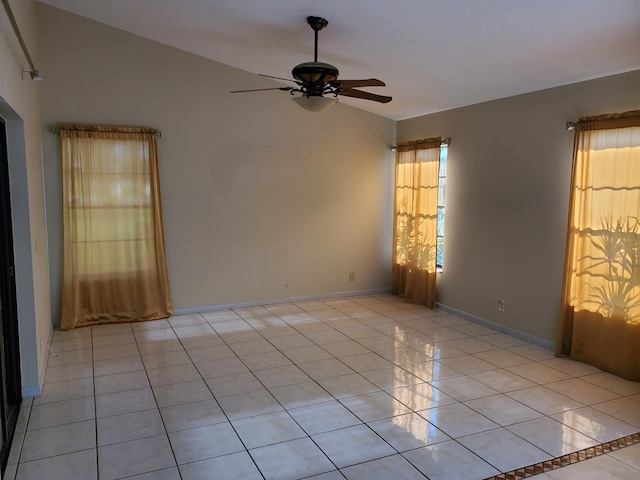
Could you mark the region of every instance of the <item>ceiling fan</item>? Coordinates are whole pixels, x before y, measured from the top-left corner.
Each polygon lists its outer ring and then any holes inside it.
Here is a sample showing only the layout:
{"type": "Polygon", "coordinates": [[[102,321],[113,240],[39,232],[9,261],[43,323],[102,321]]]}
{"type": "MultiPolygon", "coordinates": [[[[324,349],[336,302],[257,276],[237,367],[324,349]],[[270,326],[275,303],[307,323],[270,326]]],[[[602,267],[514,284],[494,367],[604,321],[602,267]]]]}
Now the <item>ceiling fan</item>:
{"type": "Polygon", "coordinates": [[[360,87],[385,86],[385,83],[377,79],[349,80],[338,80],[339,72],[335,66],[327,63],[318,62],[318,32],[328,25],[328,21],[322,17],[310,16],[306,20],[315,33],[314,61],[301,63],[292,69],[293,80],[266,75],[260,75],[266,77],[295,83],[298,87],[281,87],[232,91],[231,93],[240,93],[273,90],[289,91],[293,95],[300,92],[302,96],[294,96],[293,100],[305,109],[313,111],[321,111],[335,104],[339,95],[384,103],[390,102],[392,97],[374,94],[356,89],[360,87]]]}

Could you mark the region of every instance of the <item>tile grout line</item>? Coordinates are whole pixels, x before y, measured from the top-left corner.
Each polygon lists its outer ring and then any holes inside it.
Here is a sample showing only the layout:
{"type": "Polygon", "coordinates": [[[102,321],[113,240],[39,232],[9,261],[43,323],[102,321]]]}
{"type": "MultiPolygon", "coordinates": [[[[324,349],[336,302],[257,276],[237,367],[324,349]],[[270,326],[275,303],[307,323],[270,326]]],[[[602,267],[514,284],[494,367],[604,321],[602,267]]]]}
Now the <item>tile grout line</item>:
{"type": "MultiPolygon", "coordinates": [[[[182,340],[177,334],[173,325],[169,322],[168,322],[171,329],[183,348],[192,365],[196,370],[201,379],[211,394],[213,399],[224,416],[240,442],[259,473],[264,479],[264,475],[255,461],[249,450],[240,436],[228,415],[224,410],[218,399],[211,389],[211,388],[191,357],[188,350],[182,342],[182,340]]],[[[205,324],[209,326],[216,335],[218,335],[223,342],[223,345],[226,345],[229,349],[229,344],[223,339],[215,329],[207,320],[201,313],[196,314],[204,320],[205,324]]],[[[176,465],[179,471],[180,476],[182,477],[176,457],[176,465]]],[[[240,357],[232,350],[235,356],[241,361],[240,357]]],[[[188,462],[191,463],[197,463],[195,462],[188,462]]],[[[203,347],[206,348],[211,348],[209,347],[203,347]]],[[[173,445],[172,448],[173,451],[173,445]]]]}
{"type": "MultiPolygon", "coordinates": [[[[167,442],[169,445],[174,461],[176,470],[180,479],[182,479],[182,475],[179,468],[177,459],[173,445],[170,440],[169,434],[163,417],[162,416],[160,407],[157,398],[147,371],[147,368],[144,362],[142,353],[140,350],[138,339],[135,334],[136,333],[132,327],[132,334],[144,372],[148,382],[149,382],[149,388],[153,396],[157,411],[164,430],[167,442]]],[[[175,335],[175,331],[166,318],[165,320],[175,335]]],[[[144,472],[141,474],[148,473],[150,472],[144,472]]],[[[99,477],[99,470],[98,472],[98,479],[99,477]]]]}
{"type": "MultiPolygon", "coordinates": [[[[510,472],[502,473],[493,477],[487,477],[493,480],[515,478],[513,479],[525,478],[532,475],[545,472],[546,471],[568,465],[597,456],[605,454],[636,443],[640,443],[640,433],[635,433],[609,442],[605,442],[601,444],[566,454],[556,458],[514,470],[510,472]],[[528,474],[524,471],[537,466],[541,466],[541,468],[549,468],[547,470],[534,471],[536,472],[528,474]],[[631,443],[627,440],[631,438],[631,443]],[[517,476],[507,476],[512,474],[517,476]]],[[[316,317],[317,320],[334,330],[341,333],[353,342],[362,346],[370,352],[380,357],[393,363],[395,368],[411,373],[406,367],[410,364],[398,365],[384,356],[377,350],[373,350],[360,342],[364,337],[353,338],[348,335],[348,333],[344,333],[340,328],[349,328],[349,326],[342,327],[336,326],[329,321],[316,317]]],[[[177,334],[173,325],[169,323],[169,326],[176,337],[182,346],[188,357],[191,363],[197,370],[200,378],[204,381],[207,387],[229,423],[240,440],[240,441],[248,454],[249,450],[237,433],[237,432],[231,421],[220,405],[217,398],[213,393],[211,389],[191,358],[189,351],[182,343],[182,339],[177,334]]],[[[335,359],[355,372],[355,374],[362,376],[362,371],[355,370],[343,361],[341,359],[344,355],[340,357],[335,356],[323,347],[327,342],[319,343],[307,336],[303,331],[299,331],[295,328],[295,324],[290,324],[279,316],[286,312],[282,312],[278,313],[270,312],[275,316],[279,318],[283,321],[290,327],[297,331],[297,333],[307,338],[316,346],[325,351],[335,359]]],[[[96,457],[97,455],[98,444],[97,419],[97,406],[95,401],[96,395],[95,359],[93,355],[93,343],[94,333],[92,328],[91,333],[92,344],[91,342],[92,354],[91,362],[92,368],[93,391],[94,401],[94,409],[96,433],[96,457]]],[[[547,366],[549,368],[567,374],[572,379],[582,378],[587,374],[579,375],[575,373],[566,372],[560,368],[556,368],[556,366],[546,365],[543,363],[544,359],[535,359],[524,356],[529,362],[547,366]]],[[[414,348],[411,344],[403,342],[399,339],[382,330],[378,330],[381,335],[397,342],[408,349],[417,351],[418,353],[422,353],[418,348],[414,348]]],[[[310,381],[327,393],[334,400],[350,411],[348,407],[346,407],[340,399],[335,397],[324,388],[315,378],[311,377],[310,381]]],[[[133,335],[143,367],[148,381],[150,382],[147,368],[142,359],[142,354],[139,347],[138,339],[133,328],[131,331],[133,335]]],[[[448,324],[442,323],[436,328],[452,328],[467,336],[467,338],[473,339],[483,336],[481,335],[475,335],[464,332],[448,324]]],[[[386,317],[385,312],[377,313],[377,314],[385,317],[392,322],[401,324],[408,328],[412,328],[410,320],[395,320],[390,317],[386,317]]],[[[311,437],[292,416],[287,408],[275,397],[276,402],[282,406],[284,410],[302,430],[306,434],[306,438],[313,440],[311,437]]],[[[342,307],[332,307],[327,304],[327,308],[334,308],[352,319],[357,321],[363,325],[367,326],[366,322],[357,317],[353,317],[346,312],[342,312],[342,307]]],[[[270,339],[271,337],[261,337],[268,343],[275,347],[276,351],[283,355],[286,358],[291,361],[287,354],[283,353],[286,348],[282,349],[276,346],[270,339]]],[[[224,344],[231,349],[235,358],[239,359],[247,368],[248,366],[244,362],[243,358],[230,347],[236,342],[230,344],[221,337],[224,344]]],[[[248,319],[238,315],[242,320],[250,326],[252,330],[260,334],[259,329],[248,321],[248,319]]],[[[212,328],[215,333],[219,335],[214,326],[200,313],[198,315],[205,320],[205,324],[212,328]]],[[[29,412],[25,426],[25,437],[26,437],[28,422],[31,415],[31,407],[34,405],[30,405],[29,412]]],[[[380,390],[380,391],[385,393],[391,398],[396,398],[388,392],[389,391],[375,384],[380,390]]],[[[475,354],[483,352],[470,353],[463,350],[461,351],[465,354],[475,358],[480,358],[475,354]]],[[[160,414],[164,429],[168,439],[169,434],[162,415],[160,414]]],[[[629,397],[629,395],[623,395],[613,391],[606,387],[600,387],[617,394],[621,398],[629,397]]],[[[494,350],[509,351],[507,346],[502,347],[496,345],[494,350]]],[[[256,376],[257,380],[263,387],[266,391],[270,393],[270,389],[266,387],[264,383],[256,376]]],[[[461,340],[452,339],[450,340],[444,340],[438,343],[446,344],[461,340]]],[[[459,372],[459,375],[464,377],[473,378],[471,373],[467,373],[459,372]]],[[[152,386],[151,390],[154,395],[154,400],[156,400],[156,407],[159,413],[161,412],[152,386]]],[[[169,442],[173,453],[176,467],[179,472],[177,461],[171,442],[169,442]]],[[[495,370],[506,370],[506,368],[489,362],[495,366],[495,370]]],[[[350,412],[371,430],[368,424],[360,419],[357,414],[350,412]]],[[[493,388],[490,384],[477,380],[475,380],[489,388],[493,388]]],[[[383,437],[374,430],[372,431],[386,443],[389,444],[383,437]]],[[[329,457],[329,460],[341,475],[341,471],[329,457]]],[[[252,456],[249,454],[250,457],[257,469],[262,474],[261,470],[259,469],[252,456]]],[[[422,382],[431,385],[431,382],[418,377],[422,382]]],[[[547,385],[536,382],[532,382],[544,388],[547,385]]],[[[364,304],[359,304],[362,308],[369,309],[369,306],[364,304]]],[[[423,319],[431,320],[432,317],[419,316],[423,319]]],[[[503,395],[507,395],[507,392],[503,392],[499,390],[496,392],[503,395]]],[[[543,417],[551,418],[551,416],[540,412],[543,417]]],[[[396,453],[401,455],[403,454],[391,446],[391,447],[396,453]]],[[[255,372],[249,367],[248,371],[255,376],[255,372]]],[[[511,372],[516,376],[527,379],[516,373],[511,372]]],[[[355,465],[369,462],[365,461],[356,463],[355,465]]],[[[438,362],[438,360],[432,357],[431,361],[438,362]]],[[[296,362],[292,363],[299,368],[299,364],[296,362]]],[[[583,406],[592,406],[592,404],[583,404],[583,406]]],[[[306,312],[314,317],[313,312],[306,312]]],[[[560,392],[557,392],[553,391],[559,395],[564,395],[560,392]]],[[[99,469],[98,461],[96,458],[96,465],[99,469]]],[[[458,400],[458,403],[465,404],[464,402],[458,400]]],[[[18,459],[18,466],[20,465],[19,454],[18,459]]],[[[587,382],[597,386],[599,386],[592,382],[587,382]]],[[[368,325],[375,330],[376,330],[374,326],[368,325]]],[[[471,450],[470,451],[478,456],[480,456],[471,450]]],[[[415,330],[422,333],[426,333],[419,330],[415,330]]],[[[476,411],[473,407],[468,407],[475,411],[476,411]]],[[[506,428],[501,425],[499,423],[499,427],[506,428]]],[[[434,339],[433,338],[432,343],[436,343],[434,339]]],[[[456,437],[451,439],[457,441],[456,437]]],[[[480,457],[483,460],[488,463],[484,458],[480,457]]],[[[385,458],[388,456],[378,457],[381,458],[385,458]]],[[[482,413],[478,412],[477,413],[484,416],[482,413]]],[[[24,436],[22,442],[24,444],[24,436]]],[[[275,442],[279,444],[283,442],[275,442]]]]}

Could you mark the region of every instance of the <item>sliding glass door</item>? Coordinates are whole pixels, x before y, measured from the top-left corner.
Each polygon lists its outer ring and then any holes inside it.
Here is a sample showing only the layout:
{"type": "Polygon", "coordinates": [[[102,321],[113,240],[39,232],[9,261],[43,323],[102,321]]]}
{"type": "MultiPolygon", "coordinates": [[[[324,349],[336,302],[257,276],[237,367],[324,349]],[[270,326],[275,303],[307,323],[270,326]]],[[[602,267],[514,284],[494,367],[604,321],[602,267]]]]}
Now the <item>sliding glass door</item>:
{"type": "Polygon", "coordinates": [[[21,387],[17,308],[16,304],[15,269],[13,250],[13,235],[11,213],[9,174],[6,130],[4,121],[0,117],[0,391],[0,464],[3,475],[7,462],[10,448],[20,408],[21,398],[21,387]]]}

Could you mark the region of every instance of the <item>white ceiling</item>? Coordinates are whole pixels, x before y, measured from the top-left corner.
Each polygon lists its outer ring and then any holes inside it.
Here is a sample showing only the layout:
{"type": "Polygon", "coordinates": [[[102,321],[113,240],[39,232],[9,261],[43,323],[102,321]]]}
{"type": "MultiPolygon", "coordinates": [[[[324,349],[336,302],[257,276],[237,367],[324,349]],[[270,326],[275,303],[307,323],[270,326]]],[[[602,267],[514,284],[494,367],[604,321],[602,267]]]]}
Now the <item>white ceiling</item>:
{"type": "MultiPolygon", "coordinates": [[[[386,88],[369,88],[371,92],[393,96],[393,101],[386,104],[342,97],[341,102],[396,120],[628,71],[640,69],[640,0],[275,0],[38,0],[44,3],[93,19],[111,26],[251,72],[289,78],[291,70],[296,64],[313,60],[313,32],[306,22],[306,16],[313,15],[326,18],[330,25],[319,33],[319,60],[336,65],[342,79],[378,78],[386,82],[386,88]]],[[[238,89],[282,86],[272,80],[257,76],[238,89]]],[[[284,92],[272,91],[244,94],[249,95],[290,95],[284,92]]]]}

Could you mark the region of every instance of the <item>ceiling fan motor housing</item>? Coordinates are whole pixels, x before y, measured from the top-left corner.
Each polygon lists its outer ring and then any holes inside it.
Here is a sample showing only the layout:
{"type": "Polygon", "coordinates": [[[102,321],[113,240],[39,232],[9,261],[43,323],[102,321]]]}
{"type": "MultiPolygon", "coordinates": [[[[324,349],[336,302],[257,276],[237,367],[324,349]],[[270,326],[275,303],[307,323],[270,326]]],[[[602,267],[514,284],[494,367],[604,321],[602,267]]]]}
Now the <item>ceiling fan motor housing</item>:
{"type": "Polygon", "coordinates": [[[302,83],[307,95],[316,96],[320,96],[325,92],[326,85],[337,80],[339,73],[338,69],[332,65],[320,62],[306,62],[296,66],[292,71],[293,77],[302,83]]]}

